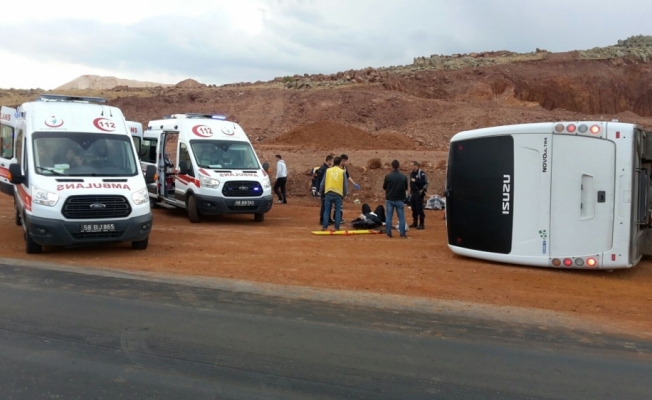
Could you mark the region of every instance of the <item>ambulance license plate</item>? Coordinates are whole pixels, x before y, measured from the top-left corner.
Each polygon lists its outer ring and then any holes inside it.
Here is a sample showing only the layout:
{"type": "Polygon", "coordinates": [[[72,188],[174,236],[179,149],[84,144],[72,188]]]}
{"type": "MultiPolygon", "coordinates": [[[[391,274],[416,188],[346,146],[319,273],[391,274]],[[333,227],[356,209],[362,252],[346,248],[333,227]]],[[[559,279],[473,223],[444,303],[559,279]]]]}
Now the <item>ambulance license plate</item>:
{"type": "Polygon", "coordinates": [[[235,200],[234,202],[234,206],[236,207],[240,207],[255,206],[255,201],[253,200],[235,200]]]}
{"type": "Polygon", "coordinates": [[[115,224],[82,224],[81,227],[81,232],[84,233],[92,233],[109,232],[113,232],[117,229],[115,229],[115,224]]]}

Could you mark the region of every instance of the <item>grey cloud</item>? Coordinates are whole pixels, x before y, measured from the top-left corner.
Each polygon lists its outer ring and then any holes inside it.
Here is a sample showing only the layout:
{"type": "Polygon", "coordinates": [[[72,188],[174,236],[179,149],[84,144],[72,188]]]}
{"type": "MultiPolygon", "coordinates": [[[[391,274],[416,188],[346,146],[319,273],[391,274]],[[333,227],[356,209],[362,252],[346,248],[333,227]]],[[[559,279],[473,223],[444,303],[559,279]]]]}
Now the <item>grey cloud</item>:
{"type": "Polygon", "coordinates": [[[617,10],[605,9],[606,1],[573,1],[552,0],[533,2],[505,0],[432,2],[424,0],[390,2],[329,0],[295,1],[277,0],[268,2],[269,10],[263,13],[263,31],[253,36],[240,33],[225,14],[217,12],[207,13],[198,18],[175,16],[150,18],[129,26],[71,19],[24,25],[0,24],[0,48],[38,60],[59,60],[119,71],[115,74],[160,73],[192,77],[208,83],[220,83],[265,79],[297,73],[328,73],[354,68],[408,64],[416,56],[491,50],[531,51],[537,47],[560,51],[608,45],[633,34],[648,33],[641,30],[652,17],[652,10],[644,0],[622,0],[617,10]],[[9,40],[17,31],[21,32],[21,41],[9,40]]]}

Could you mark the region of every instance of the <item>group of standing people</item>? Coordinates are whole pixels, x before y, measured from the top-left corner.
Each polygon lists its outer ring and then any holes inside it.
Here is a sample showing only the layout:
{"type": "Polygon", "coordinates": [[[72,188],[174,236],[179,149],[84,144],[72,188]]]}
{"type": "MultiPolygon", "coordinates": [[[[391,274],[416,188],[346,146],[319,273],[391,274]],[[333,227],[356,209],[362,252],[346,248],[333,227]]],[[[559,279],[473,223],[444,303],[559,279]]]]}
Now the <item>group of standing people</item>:
{"type": "MultiPolygon", "coordinates": [[[[425,229],[425,223],[424,202],[428,183],[425,172],[421,170],[419,162],[413,161],[409,178],[400,171],[400,164],[398,160],[393,160],[391,164],[393,170],[384,177],[383,188],[385,195],[385,207],[379,205],[373,213],[368,205],[364,204],[362,209],[363,215],[369,214],[370,218],[385,224],[387,237],[392,237],[392,221],[395,210],[398,218],[398,230],[401,238],[407,238],[407,225],[405,221],[405,204],[409,202],[412,212],[413,223],[409,226],[418,229],[425,229]]],[[[343,199],[349,194],[349,182],[357,191],[361,187],[353,180],[347,167],[349,158],[345,153],[340,156],[327,155],[324,164],[312,172],[312,180],[313,193],[321,198],[320,218],[319,223],[324,231],[332,224],[335,230],[340,230],[340,224],[344,222],[342,216],[342,207],[343,199]]],[[[288,172],[287,167],[281,155],[277,154],[276,180],[274,186],[274,192],[279,198],[278,203],[287,204],[286,188],[288,172]]]]}
{"type": "Polygon", "coordinates": [[[348,183],[350,182],[357,191],[361,188],[352,178],[346,166],[349,159],[345,153],[338,157],[327,156],[324,163],[313,175],[313,182],[318,185],[317,193],[321,198],[320,218],[319,222],[322,226],[322,230],[327,230],[328,226],[333,223],[335,230],[339,230],[340,224],[343,223],[342,214],[342,202],[348,193],[348,183]],[[331,211],[334,205],[335,209],[331,218],[331,211]]]}
{"type": "MultiPolygon", "coordinates": [[[[425,172],[420,169],[420,164],[416,161],[412,162],[412,170],[409,178],[399,171],[400,165],[399,160],[392,160],[392,172],[386,175],[383,184],[385,192],[385,209],[380,206],[372,214],[368,205],[363,205],[363,216],[366,212],[376,216],[380,212],[385,214],[378,218],[385,223],[387,236],[392,238],[392,220],[395,209],[398,219],[398,228],[401,238],[407,238],[404,210],[406,199],[408,199],[412,210],[413,223],[411,227],[418,229],[425,229],[425,215],[423,205],[428,183],[425,172]]],[[[328,229],[328,225],[332,223],[335,230],[339,230],[342,219],[342,202],[348,193],[348,182],[352,183],[357,190],[359,186],[353,181],[346,167],[347,157],[344,153],[341,157],[327,156],[325,162],[314,174],[313,179],[319,183],[318,189],[322,202],[320,213],[320,224],[324,231],[328,229]],[[331,219],[331,212],[334,205],[335,210],[331,219]]]]}
{"type": "Polygon", "coordinates": [[[391,165],[393,170],[385,176],[383,185],[386,195],[386,210],[387,214],[386,219],[386,232],[388,237],[392,237],[391,227],[394,210],[396,210],[398,221],[398,229],[401,238],[407,238],[406,226],[404,208],[408,198],[411,207],[413,220],[411,227],[421,230],[425,228],[425,224],[424,201],[428,183],[425,172],[420,169],[420,164],[416,161],[412,161],[412,169],[409,178],[399,171],[400,165],[399,160],[393,160],[391,165]]]}

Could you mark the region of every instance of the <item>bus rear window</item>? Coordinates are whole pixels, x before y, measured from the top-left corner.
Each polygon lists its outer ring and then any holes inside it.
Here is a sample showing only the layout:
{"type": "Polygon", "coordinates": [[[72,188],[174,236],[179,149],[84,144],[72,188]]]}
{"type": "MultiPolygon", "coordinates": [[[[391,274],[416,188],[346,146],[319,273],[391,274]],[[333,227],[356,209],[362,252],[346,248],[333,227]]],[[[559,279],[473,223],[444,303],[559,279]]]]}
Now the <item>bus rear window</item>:
{"type": "Polygon", "coordinates": [[[447,179],[447,227],[449,244],[473,250],[505,254],[510,253],[512,241],[514,193],[514,145],[512,136],[499,136],[478,138],[452,142],[450,146],[447,179]]]}

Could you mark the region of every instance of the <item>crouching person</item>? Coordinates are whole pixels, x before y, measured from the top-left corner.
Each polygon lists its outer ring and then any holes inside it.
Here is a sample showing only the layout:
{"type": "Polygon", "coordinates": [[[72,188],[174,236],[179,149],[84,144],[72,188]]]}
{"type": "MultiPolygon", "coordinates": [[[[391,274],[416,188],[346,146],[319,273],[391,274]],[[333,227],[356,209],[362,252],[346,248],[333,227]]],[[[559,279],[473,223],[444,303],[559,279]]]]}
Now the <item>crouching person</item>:
{"type": "Polygon", "coordinates": [[[383,226],[385,222],[385,210],[383,206],[379,205],[376,210],[372,212],[370,206],[367,204],[362,204],[362,214],[356,219],[352,221],[352,225],[354,229],[372,229],[383,226]]]}

